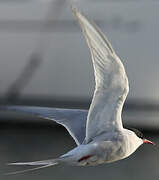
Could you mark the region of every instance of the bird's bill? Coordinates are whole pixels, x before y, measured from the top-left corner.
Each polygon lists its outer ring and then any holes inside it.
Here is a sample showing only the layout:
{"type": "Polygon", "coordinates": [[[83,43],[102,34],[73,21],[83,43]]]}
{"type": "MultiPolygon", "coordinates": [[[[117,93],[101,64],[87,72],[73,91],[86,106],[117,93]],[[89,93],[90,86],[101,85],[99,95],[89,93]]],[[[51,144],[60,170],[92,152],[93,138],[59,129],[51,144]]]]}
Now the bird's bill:
{"type": "Polygon", "coordinates": [[[155,144],[155,143],[149,140],[145,139],[144,138],[143,143],[148,144],[156,145],[155,144]]]}

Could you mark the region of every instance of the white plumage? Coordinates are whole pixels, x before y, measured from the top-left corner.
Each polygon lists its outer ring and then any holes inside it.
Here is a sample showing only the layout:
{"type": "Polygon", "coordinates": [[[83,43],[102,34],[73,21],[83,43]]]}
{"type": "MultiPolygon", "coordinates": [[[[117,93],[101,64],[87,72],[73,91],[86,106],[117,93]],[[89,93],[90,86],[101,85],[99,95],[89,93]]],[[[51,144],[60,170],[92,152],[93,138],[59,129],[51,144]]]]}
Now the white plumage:
{"type": "MultiPolygon", "coordinates": [[[[62,164],[68,164],[81,166],[88,165],[94,165],[116,161],[127,157],[133,153],[141,144],[146,143],[154,144],[152,142],[145,139],[143,137],[138,131],[133,131],[123,128],[121,114],[123,105],[129,90],[128,79],[123,65],[119,58],[116,54],[110,43],[98,27],[75,8],[73,8],[73,12],[80,26],[87,41],[91,54],[94,68],[95,82],[95,89],[91,105],[89,111],[83,110],[61,109],[37,107],[13,106],[1,107],[0,110],[9,110],[20,111],[26,113],[31,113],[47,119],[53,120],[62,125],[67,129],[76,142],[78,146],[72,150],[56,159],[46,160],[33,162],[11,163],[11,165],[40,165],[40,167],[31,169],[32,170],[50,166],[61,163],[62,164]]],[[[29,170],[19,171],[21,172],[31,171],[29,170]]],[[[18,171],[11,174],[19,173],[18,171]]]]}
{"type": "Polygon", "coordinates": [[[83,33],[86,39],[91,52],[92,59],[94,68],[95,80],[96,85],[92,102],[89,110],[87,119],[86,138],[86,142],[89,142],[89,140],[97,136],[98,134],[122,128],[121,116],[121,112],[123,104],[126,98],[129,89],[127,76],[123,65],[113,49],[111,45],[107,39],[97,26],[89,21],[80,13],[79,13],[77,9],[72,9],[83,31],[83,33]]]}

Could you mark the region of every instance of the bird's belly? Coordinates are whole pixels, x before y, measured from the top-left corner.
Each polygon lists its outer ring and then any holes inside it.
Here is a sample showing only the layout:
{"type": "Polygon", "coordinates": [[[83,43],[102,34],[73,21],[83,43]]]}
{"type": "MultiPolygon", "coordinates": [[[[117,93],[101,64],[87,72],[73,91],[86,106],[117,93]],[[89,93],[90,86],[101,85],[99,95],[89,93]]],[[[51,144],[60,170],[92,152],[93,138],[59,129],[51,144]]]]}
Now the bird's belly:
{"type": "Polygon", "coordinates": [[[97,156],[92,156],[94,157],[88,159],[88,160],[80,162],[78,165],[81,166],[94,166],[99,165],[105,163],[103,159],[99,158],[95,157],[97,156]]]}
{"type": "Polygon", "coordinates": [[[112,147],[111,149],[109,146],[109,151],[107,148],[102,150],[102,154],[101,152],[99,153],[100,155],[97,154],[96,156],[93,156],[84,161],[82,161],[78,164],[81,166],[92,166],[99,165],[105,163],[109,163],[120,160],[125,158],[126,156],[126,155],[124,150],[125,149],[120,146],[116,146],[116,148],[112,147]]]}
{"type": "Polygon", "coordinates": [[[126,142],[121,140],[119,141],[113,142],[109,144],[107,142],[103,142],[102,145],[103,146],[99,145],[99,152],[96,156],[89,159],[88,160],[86,164],[91,165],[96,165],[105,163],[109,163],[124,159],[131,155],[136,149],[136,147],[132,147],[134,146],[130,144],[132,143],[124,143],[126,142]]]}

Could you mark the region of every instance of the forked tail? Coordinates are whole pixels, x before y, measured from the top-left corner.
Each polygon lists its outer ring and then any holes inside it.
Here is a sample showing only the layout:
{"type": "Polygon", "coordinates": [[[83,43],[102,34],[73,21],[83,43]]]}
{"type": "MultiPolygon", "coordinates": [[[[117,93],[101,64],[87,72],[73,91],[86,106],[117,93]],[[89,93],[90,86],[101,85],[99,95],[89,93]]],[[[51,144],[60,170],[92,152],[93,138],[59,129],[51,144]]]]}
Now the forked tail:
{"type": "Polygon", "coordinates": [[[26,165],[33,166],[39,166],[41,167],[37,167],[24,170],[18,171],[7,173],[4,175],[11,175],[16,174],[23,173],[36,170],[48,167],[55,165],[57,165],[59,162],[60,158],[58,159],[45,160],[41,161],[29,162],[25,162],[9,163],[8,165],[24,166],[26,165]]]}

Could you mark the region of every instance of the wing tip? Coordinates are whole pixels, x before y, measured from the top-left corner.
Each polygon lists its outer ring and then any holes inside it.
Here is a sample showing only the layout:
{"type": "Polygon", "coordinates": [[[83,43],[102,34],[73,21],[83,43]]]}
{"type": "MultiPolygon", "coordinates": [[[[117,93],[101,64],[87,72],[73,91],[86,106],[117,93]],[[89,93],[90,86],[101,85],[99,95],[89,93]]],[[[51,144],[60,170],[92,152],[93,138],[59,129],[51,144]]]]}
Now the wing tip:
{"type": "Polygon", "coordinates": [[[73,5],[72,6],[71,5],[72,11],[75,17],[78,19],[79,13],[80,13],[77,7],[73,5]]]}

